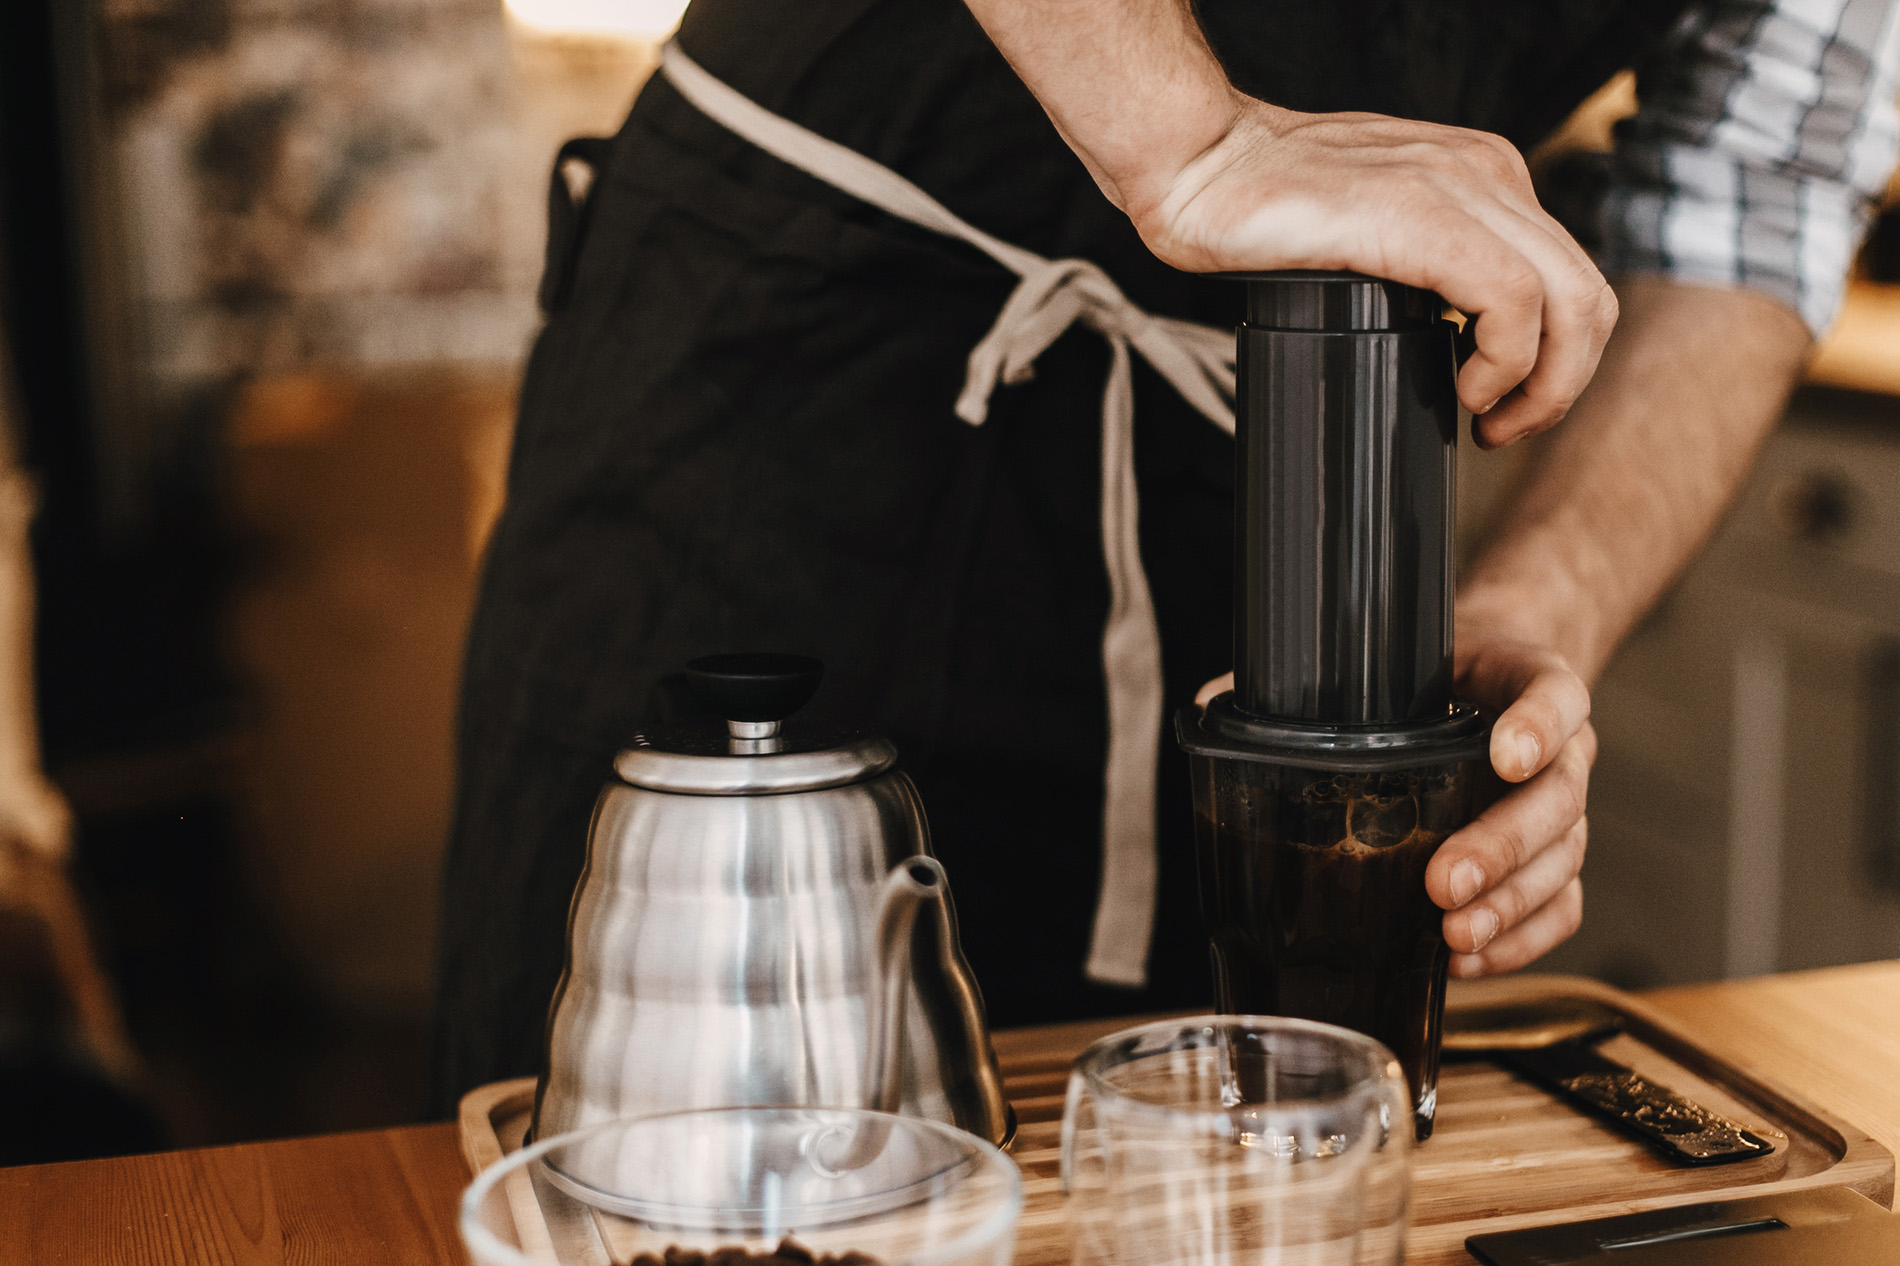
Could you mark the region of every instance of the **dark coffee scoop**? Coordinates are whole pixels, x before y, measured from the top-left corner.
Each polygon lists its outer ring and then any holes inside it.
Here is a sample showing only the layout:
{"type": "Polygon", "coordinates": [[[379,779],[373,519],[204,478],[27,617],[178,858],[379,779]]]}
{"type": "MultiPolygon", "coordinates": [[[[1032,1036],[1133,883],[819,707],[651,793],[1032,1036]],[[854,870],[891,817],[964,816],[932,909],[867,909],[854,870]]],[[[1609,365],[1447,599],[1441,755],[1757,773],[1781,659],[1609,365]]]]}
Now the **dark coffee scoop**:
{"type": "Polygon", "coordinates": [[[1487,1057],[1553,1091],[1566,1100],[1654,1148],[1666,1158],[1685,1166],[1738,1162],[1771,1154],[1774,1145],[1733,1120],[1710,1110],[1602,1055],[1596,1047],[1622,1030],[1622,1018],[1613,1008],[1591,999],[1574,997],[1449,1011],[1443,1048],[1447,1054],[1487,1057]]]}

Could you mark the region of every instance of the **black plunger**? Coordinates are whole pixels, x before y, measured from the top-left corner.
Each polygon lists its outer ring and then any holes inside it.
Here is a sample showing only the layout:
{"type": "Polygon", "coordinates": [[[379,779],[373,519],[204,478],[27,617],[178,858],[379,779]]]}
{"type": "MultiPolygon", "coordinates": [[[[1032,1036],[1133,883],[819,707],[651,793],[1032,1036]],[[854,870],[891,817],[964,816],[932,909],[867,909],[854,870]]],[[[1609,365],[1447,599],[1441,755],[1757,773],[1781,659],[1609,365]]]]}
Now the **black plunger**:
{"type": "Polygon", "coordinates": [[[1351,273],[1289,272],[1248,277],[1246,323],[1238,330],[1235,706],[1249,716],[1324,725],[1381,726],[1445,718],[1451,705],[1452,569],[1457,424],[1453,332],[1435,293],[1351,273]]]}

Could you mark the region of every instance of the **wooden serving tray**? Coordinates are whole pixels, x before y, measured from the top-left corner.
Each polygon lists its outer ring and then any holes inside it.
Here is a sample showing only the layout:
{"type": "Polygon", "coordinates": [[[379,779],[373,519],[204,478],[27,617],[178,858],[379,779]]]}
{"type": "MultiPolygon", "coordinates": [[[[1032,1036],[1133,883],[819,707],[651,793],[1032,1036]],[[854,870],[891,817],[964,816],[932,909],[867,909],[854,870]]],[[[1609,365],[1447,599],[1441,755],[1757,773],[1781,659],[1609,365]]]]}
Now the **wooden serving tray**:
{"type": "MultiPolygon", "coordinates": [[[[1620,1014],[1625,1030],[1599,1049],[1642,1075],[1747,1125],[1776,1144],[1771,1155],[1735,1164],[1682,1168],[1488,1060],[1447,1060],[1441,1073],[1435,1136],[1416,1151],[1407,1260],[1413,1266],[1469,1266],[1463,1240],[1471,1234],[1642,1211],[1684,1203],[1822,1186],[1846,1186],[1888,1207],[1895,1193],[1893,1155],[1865,1133],[1701,1049],[1692,1038],[1638,999],[1585,978],[1523,976],[1452,986],[1450,1011],[1569,998],[1597,1001],[1620,1014]]],[[[1058,1131],[1070,1063],[1091,1040],[1130,1025],[1126,1019],[998,1032],[994,1043],[1020,1127],[1011,1152],[1024,1171],[1026,1196],[1015,1257],[1016,1266],[1067,1266],[1068,1228],[1058,1174],[1058,1131]]],[[[523,1079],[478,1088],[462,1100],[460,1122],[464,1156],[477,1171],[520,1145],[532,1109],[534,1081],[523,1079]]],[[[546,1237],[539,1227],[523,1227],[524,1236],[546,1237]]]]}

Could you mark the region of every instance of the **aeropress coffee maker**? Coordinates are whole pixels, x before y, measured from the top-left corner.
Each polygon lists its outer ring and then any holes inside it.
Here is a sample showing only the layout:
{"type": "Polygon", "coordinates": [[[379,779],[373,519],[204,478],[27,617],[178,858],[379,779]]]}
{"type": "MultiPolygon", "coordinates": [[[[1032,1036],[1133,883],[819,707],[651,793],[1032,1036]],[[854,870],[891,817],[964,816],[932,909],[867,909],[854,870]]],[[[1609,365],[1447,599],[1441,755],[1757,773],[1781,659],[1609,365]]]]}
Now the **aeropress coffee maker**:
{"type": "Polygon", "coordinates": [[[1488,775],[1489,720],[1452,695],[1452,580],[1457,426],[1455,331],[1435,293],[1353,273],[1302,271],[1245,275],[1248,314],[1238,333],[1234,690],[1177,717],[1178,738],[1191,757],[1201,902],[1211,941],[1217,1004],[1222,1013],[1291,1016],[1336,1024],[1374,1036],[1396,1053],[1412,1091],[1418,1139],[1431,1134],[1449,953],[1423,875],[1439,843],[1477,814],[1488,775]]]}

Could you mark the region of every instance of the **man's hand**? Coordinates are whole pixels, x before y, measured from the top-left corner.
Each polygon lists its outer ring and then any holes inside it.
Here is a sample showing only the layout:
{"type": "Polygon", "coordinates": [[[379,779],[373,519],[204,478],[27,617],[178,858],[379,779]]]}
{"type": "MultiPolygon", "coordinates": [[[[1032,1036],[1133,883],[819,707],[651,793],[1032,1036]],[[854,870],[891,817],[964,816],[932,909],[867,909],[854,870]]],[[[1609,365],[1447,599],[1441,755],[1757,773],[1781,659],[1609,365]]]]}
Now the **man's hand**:
{"type": "MultiPolygon", "coordinates": [[[[1589,773],[1596,756],[1596,736],[1588,722],[1589,694],[1583,682],[1555,652],[1461,627],[1457,653],[1457,695],[1500,713],[1492,732],[1490,760],[1499,777],[1518,785],[1439,848],[1425,874],[1430,899],[1448,911],[1443,921],[1444,936],[1454,951],[1452,974],[1473,977],[1515,970],[1555,947],[1579,928],[1582,911],[1581,871],[1587,839],[1585,808],[1589,773]]],[[[1200,707],[1234,686],[1231,673],[1204,684],[1195,697],[1200,707]]]]}
{"type": "Polygon", "coordinates": [[[1499,136],[1367,113],[1301,114],[1245,96],[1231,86],[1183,0],[967,0],[971,9],[1097,181],[1162,260],[1186,270],[1209,272],[1302,268],[1355,270],[1436,291],[1477,323],[1475,352],[1459,374],[1459,398],[1475,415],[1478,442],[1495,448],[1559,421],[1588,382],[1618,314],[1615,296],[1584,252],[1539,206],[1520,155],[1499,136]]]}
{"type": "Polygon", "coordinates": [[[1589,775],[1598,747],[1589,719],[1590,699],[1584,683],[1559,655],[1531,644],[1461,628],[1457,652],[1457,695],[1500,713],[1492,731],[1489,760],[1500,777],[1517,785],[1439,848],[1426,871],[1426,889],[1434,902],[1448,911],[1443,921],[1444,936],[1454,951],[1452,974],[1470,977],[1514,970],[1542,955],[1577,931],[1582,915],[1581,871],[1587,842],[1586,800],[1589,775]]]}
{"type": "Polygon", "coordinates": [[[1124,206],[1149,247],[1168,264],[1195,272],[1311,268],[1354,270],[1433,290],[1477,322],[1476,349],[1458,375],[1458,398],[1475,415],[1474,436],[1489,448],[1544,430],[1561,419],[1589,381],[1618,316],[1616,296],[1584,251],[1539,205],[1522,157],[1508,142],[1487,133],[1372,114],[1299,114],[1236,94],[1233,122],[1219,138],[1163,185],[1134,186],[1124,206]]]}

